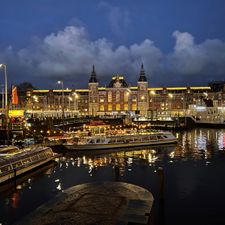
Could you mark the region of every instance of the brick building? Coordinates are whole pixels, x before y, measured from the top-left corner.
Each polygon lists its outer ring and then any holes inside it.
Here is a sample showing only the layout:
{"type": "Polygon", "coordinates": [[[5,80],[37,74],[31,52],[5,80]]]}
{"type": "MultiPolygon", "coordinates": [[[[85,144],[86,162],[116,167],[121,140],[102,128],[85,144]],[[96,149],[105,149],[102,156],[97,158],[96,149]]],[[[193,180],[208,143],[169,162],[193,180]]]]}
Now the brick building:
{"type": "Polygon", "coordinates": [[[109,83],[106,87],[100,87],[94,64],[88,84],[88,89],[80,89],[37,90],[27,91],[27,103],[26,107],[27,111],[38,116],[60,116],[64,110],[66,116],[81,115],[85,116],[89,115],[93,116],[126,114],[133,115],[135,114],[141,116],[162,119],[169,116],[183,115],[190,105],[207,105],[208,100],[210,100],[211,104],[216,107],[225,107],[225,93],[224,88],[214,90],[209,86],[205,86],[197,87],[193,86],[187,87],[169,87],[149,88],[149,84],[142,63],[139,75],[137,77],[137,86],[129,86],[124,76],[118,75],[114,75],[109,83]]]}

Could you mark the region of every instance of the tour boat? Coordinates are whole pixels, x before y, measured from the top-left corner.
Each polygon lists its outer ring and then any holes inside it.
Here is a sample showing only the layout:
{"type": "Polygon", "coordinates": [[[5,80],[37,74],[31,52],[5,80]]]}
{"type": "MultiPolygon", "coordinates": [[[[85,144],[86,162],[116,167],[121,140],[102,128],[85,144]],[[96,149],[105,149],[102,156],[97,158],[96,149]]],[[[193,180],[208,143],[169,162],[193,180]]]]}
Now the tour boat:
{"type": "Polygon", "coordinates": [[[104,136],[94,136],[86,137],[78,139],[76,143],[73,142],[69,143],[65,143],[63,146],[68,150],[74,150],[78,151],[87,150],[102,150],[107,149],[126,148],[144,146],[156,145],[169,144],[176,143],[177,139],[172,133],[168,132],[161,132],[159,133],[146,133],[126,134],[122,135],[104,136]]]}
{"type": "Polygon", "coordinates": [[[19,148],[17,146],[9,145],[0,145],[0,154],[6,154],[15,152],[19,151],[19,148]]]}
{"type": "Polygon", "coordinates": [[[39,146],[35,146],[37,147],[32,147],[24,149],[22,150],[24,151],[11,153],[1,155],[0,160],[0,184],[13,178],[15,178],[20,175],[46,163],[52,160],[55,156],[51,148],[49,147],[39,146]]]}

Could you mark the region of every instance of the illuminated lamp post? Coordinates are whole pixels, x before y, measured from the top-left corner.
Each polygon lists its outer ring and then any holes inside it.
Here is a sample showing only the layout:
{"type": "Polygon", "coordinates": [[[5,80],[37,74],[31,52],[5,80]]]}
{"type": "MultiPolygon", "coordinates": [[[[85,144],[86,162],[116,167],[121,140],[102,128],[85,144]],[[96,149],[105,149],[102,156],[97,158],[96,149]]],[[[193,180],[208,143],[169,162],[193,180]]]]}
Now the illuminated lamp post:
{"type": "MultiPolygon", "coordinates": [[[[130,112],[131,111],[130,100],[130,90],[129,90],[124,94],[126,94],[126,98],[127,102],[126,100],[127,104],[127,111],[130,112]]],[[[130,117],[130,114],[129,115],[130,117]]]]}
{"type": "Polygon", "coordinates": [[[63,129],[64,127],[65,114],[64,110],[65,112],[64,106],[65,108],[64,103],[65,103],[64,100],[64,82],[63,81],[59,81],[56,83],[61,84],[62,94],[62,115],[63,129]]]}
{"type": "Polygon", "coordinates": [[[74,96],[74,113],[77,109],[78,111],[78,99],[79,97],[77,93],[75,92],[71,95],[74,96]]]}
{"type": "Polygon", "coordinates": [[[170,101],[170,117],[172,117],[172,105],[173,101],[172,103],[173,95],[174,94],[169,93],[168,95],[171,100],[170,101]]]}
{"type": "Polygon", "coordinates": [[[185,128],[187,125],[187,111],[186,107],[187,109],[186,98],[185,93],[181,99],[183,100],[183,110],[184,124],[185,128]]]}
{"type": "Polygon", "coordinates": [[[151,112],[151,119],[152,121],[155,117],[157,119],[158,118],[157,114],[157,110],[154,109],[156,109],[155,104],[154,98],[156,94],[156,93],[153,89],[151,92],[150,90],[151,100],[151,105],[152,105],[151,109],[152,107],[151,112]]]}
{"type": "Polygon", "coordinates": [[[6,129],[7,139],[9,139],[8,124],[8,89],[7,74],[7,68],[5,64],[0,64],[0,68],[3,68],[4,70],[5,87],[5,115],[6,129]]]}

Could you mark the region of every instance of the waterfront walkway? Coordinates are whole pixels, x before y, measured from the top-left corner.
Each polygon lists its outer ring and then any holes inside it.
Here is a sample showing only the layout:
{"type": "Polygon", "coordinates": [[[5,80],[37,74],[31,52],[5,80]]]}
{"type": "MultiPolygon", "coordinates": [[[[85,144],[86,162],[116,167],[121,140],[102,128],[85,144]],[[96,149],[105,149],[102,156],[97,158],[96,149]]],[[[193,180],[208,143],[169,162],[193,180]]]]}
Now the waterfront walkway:
{"type": "Polygon", "coordinates": [[[141,225],[148,224],[149,214],[151,210],[153,202],[153,197],[151,193],[145,189],[135,185],[119,182],[102,182],[100,183],[91,183],[83,184],[72,187],[57,195],[54,199],[43,205],[36,210],[23,220],[16,224],[21,225],[26,225],[30,224],[41,225],[51,225],[55,224],[74,225],[123,225],[132,224],[141,225]]]}

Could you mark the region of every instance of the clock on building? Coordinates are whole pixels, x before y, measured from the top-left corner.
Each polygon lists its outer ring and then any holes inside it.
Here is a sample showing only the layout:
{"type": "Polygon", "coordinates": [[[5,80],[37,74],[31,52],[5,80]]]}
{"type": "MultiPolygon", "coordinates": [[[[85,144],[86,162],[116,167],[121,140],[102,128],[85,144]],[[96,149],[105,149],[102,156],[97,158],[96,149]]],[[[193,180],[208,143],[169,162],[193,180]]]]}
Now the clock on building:
{"type": "Polygon", "coordinates": [[[121,87],[121,83],[118,79],[114,84],[115,89],[116,88],[120,88],[121,87]]]}

